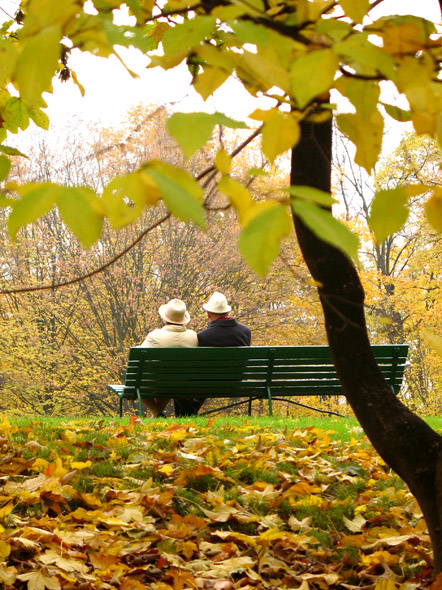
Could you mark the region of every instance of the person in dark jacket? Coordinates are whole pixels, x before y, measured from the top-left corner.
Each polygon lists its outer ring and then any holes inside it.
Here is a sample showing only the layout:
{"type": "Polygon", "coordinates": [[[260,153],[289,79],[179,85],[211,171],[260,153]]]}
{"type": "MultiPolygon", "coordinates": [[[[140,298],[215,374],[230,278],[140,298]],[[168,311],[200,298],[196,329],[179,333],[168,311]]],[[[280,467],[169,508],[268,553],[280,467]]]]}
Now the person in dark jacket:
{"type": "Polygon", "coordinates": [[[213,346],[217,347],[230,346],[251,346],[251,333],[250,329],[230,316],[231,307],[227,302],[226,297],[221,293],[215,292],[203,307],[207,314],[210,323],[208,328],[197,333],[198,341],[198,346],[213,346]]]}
{"type": "MultiPolygon", "coordinates": [[[[251,330],[246,326],[240,323],[229,315],[232,308],[228,303],[226,298],[221,292],[214,292],[206,304],[203,304],[203,308],[206,312],[210,323],[208,328],[197,333],[198,342],[198,346],[216,347],[239,346],[251,346],[251,330]]],[[[175,414],[177,417],[197,415],[205,399],[188,398],[186,399],[174,399],[175,414]]]]}

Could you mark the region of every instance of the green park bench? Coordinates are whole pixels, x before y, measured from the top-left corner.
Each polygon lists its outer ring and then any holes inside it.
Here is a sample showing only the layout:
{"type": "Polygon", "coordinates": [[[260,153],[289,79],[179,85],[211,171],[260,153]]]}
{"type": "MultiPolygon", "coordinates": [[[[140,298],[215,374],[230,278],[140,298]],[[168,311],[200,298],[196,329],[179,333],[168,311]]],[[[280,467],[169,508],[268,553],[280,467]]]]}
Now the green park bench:
{"type": "MultiPolygon", "coordinates": [[[[263,346],[259,347],[143,348],[138,346],[130,349],[124,385],[108,385],[108,389],[119,396],[119,416],[123,414],[123,400],[137,400],[140,417],[143,409],[141,398],[186,398],[247,398],[203,413],[206,414],[247,403],[250,416],[254,399],[268,400],[269,414],[272,415],[272,401],[283,399],[294,404],[327,413],[336,413],[314,408],[289,399],[300,396],[342,396],[342,390],[333,365],[328,346],[263,346]]],[[[396,395],[400,391],[409,345],[373,345],[372,350],[382,373],[396,395]]]]}

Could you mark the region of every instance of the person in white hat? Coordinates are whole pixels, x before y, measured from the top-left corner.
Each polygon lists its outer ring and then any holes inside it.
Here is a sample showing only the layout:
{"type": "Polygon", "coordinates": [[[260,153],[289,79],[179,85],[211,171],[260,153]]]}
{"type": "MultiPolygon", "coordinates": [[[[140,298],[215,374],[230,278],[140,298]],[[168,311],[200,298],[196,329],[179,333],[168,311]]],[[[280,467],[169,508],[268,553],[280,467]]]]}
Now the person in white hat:
{"type": "Polygon", "coordinates": [[[214,292],[206,304],[202,306],[206,312],[210,323],[207,329],[198,332],[198,342],[199,346],[216,346],[220,347],[227,346],[251,346],[251,332],[248,327],[240,323],[229,315],[232,308],[228,305],[226,297],[221,292],[214,292]]]}
{"type": "MultiPolygon", "coordinates": [[[[230,316],[231,307],[228,303],[225,295],[219,292],[214,292],[209,299],[207,303],[202,306],[206,312],[210,323],[207,329],[198,332],[197,336],[199,347],[251,346],[251,332],[249,328],[230,316]]],[[[190,398],[185,399],[174,399],[175,416],[181,416],[196,415],[204,402],[204,399],[190,398]]]]}
{"type": "MultiPolygon", "coordinates": [[[[173,299],[166,304],[160,306],[159,311],[160,316],[164,322],[164,326],[149,333],[140,347],[195,347],[199,345],[196,332],[185,327],[190,321],[190,317],[186,309],[185,303],[179,299],[173,299]]],[[[170,399],[151,399],[143,398],[142,402],[152,413],[154,417],[161,416],[164,409],[167,405],[170,399]]]]}

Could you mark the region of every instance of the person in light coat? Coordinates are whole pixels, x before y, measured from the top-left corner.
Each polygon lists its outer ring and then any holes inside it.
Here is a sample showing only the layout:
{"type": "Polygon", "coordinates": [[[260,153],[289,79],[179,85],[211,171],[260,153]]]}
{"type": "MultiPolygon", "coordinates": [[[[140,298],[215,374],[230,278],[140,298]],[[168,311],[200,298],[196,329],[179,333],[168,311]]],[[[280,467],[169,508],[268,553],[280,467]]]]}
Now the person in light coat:
{"type": "MultiPolygon", "coordinates": [[[[159,314],[164,322],[164,326],[149,333],[141,345],[141,347],[198,347],[198,339],[195,331],[187,329],[186,326],[190,321],[190,317],[186,309],[185,303],[178,299],[173,299],[166,304],[159,307],[159,314]]],[[[154,417],[159,417],[168,403],[170,399],[155,399],[142,398],[142,402],[152,413],[154,417]]]]}
{"type": "MultiPolygon", "coordinates": [[[[231,308],[227,301],[225,295],[219,292],[214,292],[209,299],[207,303],[202,306],[206,312],[209,323],[209,327],[197,333],[199,347],[214,347],[251,346],[251,330],[230,316],[231,308]]],[[[188,397],[174,399],[175,415],[179,417],[185,416],[196,415],[203,404],[205,400],[201,399],[188,397]]]]}

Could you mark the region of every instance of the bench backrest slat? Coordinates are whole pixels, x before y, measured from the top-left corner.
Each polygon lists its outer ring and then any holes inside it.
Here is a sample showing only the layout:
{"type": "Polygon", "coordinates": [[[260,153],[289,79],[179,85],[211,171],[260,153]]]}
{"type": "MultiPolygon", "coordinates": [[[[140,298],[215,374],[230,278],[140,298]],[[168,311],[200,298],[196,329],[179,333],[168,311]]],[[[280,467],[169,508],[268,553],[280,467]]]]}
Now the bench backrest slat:
{"type": "MultiPolygon", "coordinates": [[[[274,346],[270,347],[184,348],[148,348],[134,347],[130,350],[124,386],[134,391],[137,387],[141,394],[149,395],[155,392],[176,397],[184,397],[192,392],[222,397],[222,393],[251,395],[254,391],[262,396],[266,386],[271,383],[272,395],[278,395],[278,390],[286,395],[338,395],[342,394],[328,346],[274,346]]],[[[372,350],[382,373],[397,394],[401,384],[408,351],[408,345],[373,345],[372,350]]]]}

